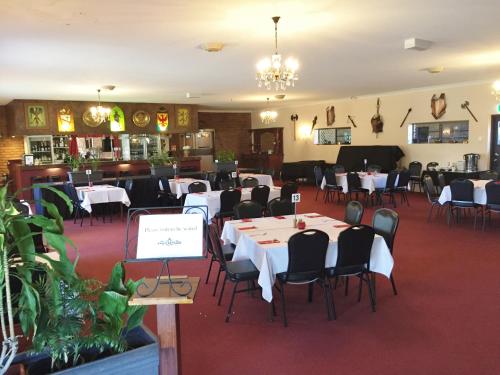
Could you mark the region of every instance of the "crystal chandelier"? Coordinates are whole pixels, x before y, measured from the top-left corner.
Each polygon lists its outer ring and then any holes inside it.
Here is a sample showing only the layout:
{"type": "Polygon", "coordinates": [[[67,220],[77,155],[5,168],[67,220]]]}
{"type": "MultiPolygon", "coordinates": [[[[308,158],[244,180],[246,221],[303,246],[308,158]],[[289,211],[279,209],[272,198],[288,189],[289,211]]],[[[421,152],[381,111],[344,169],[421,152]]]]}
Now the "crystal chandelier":
{"type": "Polygon", "coordinates": [[[500,101],[500,80],[498,80],[494,82],[492,86],[492,95],[494,95],[497,101],[500,101]]]}
{"type": "Polygon", "coordinates": [[[97,122],[107,121],[109,118],[111,112],[111,108],[101,106],[101,102],[100,93],[101,89],[97,89],[98,97],[98,104],[99,105],[90,107],[90,112],[93,119],[97,122]]]}
{"type": "MultiPolygon", "coordinates": [[[[275,122],[278,115],[279,114],[275,111],[269,110],[269,108],[266,110],[261,112],[260,114],[261,120],[263,124],[268,125],[273,122],[275,122]]],[[[267,104],[269,107],[269,98],[267,98],[267,104]]]]}
{"type": "Polygon", "coordinates": [[[286,90],[286,88],[291,86],[294,87],[294,83],[298,78],[296,71],[298,68],[298,61],[290,57],[282,64],[282,56],[278,53],[277,40],[277,27],[280,17],[276,16],[272,18],[275,25],[275,51],[270,60],[269,58],[262,59],[257,65],[257,71],[256,78],[259,88],[263,86],[270,91],[272,85],[274,85],[275,90],[286,90]]]}

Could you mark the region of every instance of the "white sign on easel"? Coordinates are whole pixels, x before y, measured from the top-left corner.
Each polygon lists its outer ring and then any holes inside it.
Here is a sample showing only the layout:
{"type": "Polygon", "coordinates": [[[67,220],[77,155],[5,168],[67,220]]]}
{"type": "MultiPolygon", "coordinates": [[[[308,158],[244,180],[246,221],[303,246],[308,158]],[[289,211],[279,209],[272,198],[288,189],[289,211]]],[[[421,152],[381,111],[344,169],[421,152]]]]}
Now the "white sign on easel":
{"type": "Polygon", "coordinates": [[[203,256],[203,236],[204,222],[202,214],[160,214],[156,215],[142,215],[139,219],[139,224],[137,248],[137,259],[193,257],[199,257],[203,256]]]}

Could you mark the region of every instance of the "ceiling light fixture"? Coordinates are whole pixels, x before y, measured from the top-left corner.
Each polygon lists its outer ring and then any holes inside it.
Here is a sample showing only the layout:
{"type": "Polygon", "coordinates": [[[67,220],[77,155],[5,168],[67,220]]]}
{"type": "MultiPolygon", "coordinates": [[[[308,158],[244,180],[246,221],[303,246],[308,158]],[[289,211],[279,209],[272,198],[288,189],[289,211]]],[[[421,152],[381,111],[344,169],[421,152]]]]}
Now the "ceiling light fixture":
{"type": "MultiPolygon", "coordinates": [[[[261,112],[260,114],[261,120],[263,124],[268,125],[276,121],[278,114],[276,111],[273,111],[268,108],[266,110],[261,112]]],[[[267,98],[267,105],[269,108],[269,98],[267,98]]]]}
{"type": "Polygon", "coordinates": [[[494,82],[492,86],[492,95],[494,95],[497,101],[500,101],[500,80],[498,80],[494,82]]]}
{"type": "Polygon", "coordinates": [[[102,106],[101,103],[100,93],[101,89],[97,89],[98,99],[98,104],[97,106],[93,106],[89,108],[92,117],[96,122],[100,122],[109,120],[109,117],[111,112],[111,108],[102,106]]]}
{"type": "Polygon", "coordinates": [[[280,17],[276,16],[271,18],[275,25],[275,51],[270,60],[269,58],[262,59],[257,65],[257,73],[256,78],[259,88],[263,86],[270,91],[272,85],[274,85],[275,90],[286,90],[287,87],[294,87],[294,82],[299,79],[296,72],[298,68],[298,61],[295,59],[290,57],[282,64],[282,56],[278,53],[277,34],[277,27],[280,17]]]}

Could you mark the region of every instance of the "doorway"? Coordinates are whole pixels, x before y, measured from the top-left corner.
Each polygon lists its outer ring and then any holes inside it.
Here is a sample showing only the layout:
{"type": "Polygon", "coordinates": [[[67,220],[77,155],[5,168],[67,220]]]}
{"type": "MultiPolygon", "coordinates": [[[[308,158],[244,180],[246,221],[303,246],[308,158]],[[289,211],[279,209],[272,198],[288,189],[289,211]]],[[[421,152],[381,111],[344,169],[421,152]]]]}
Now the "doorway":
{"type": "Polygon", "coordinates": [[[500,115],[493,115],[491,125],[491,136],[490,159],[490,169],[496,171],[500,174],[500,115]]]}

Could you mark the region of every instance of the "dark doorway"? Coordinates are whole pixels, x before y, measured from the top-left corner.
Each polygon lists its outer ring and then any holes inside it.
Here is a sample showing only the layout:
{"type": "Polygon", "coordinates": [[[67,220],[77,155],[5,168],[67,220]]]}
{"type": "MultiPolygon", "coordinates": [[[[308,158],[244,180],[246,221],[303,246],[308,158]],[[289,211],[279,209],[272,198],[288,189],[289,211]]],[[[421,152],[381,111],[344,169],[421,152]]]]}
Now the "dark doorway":
{"type": "Polygon", "coordinates": [[[496,171],[500,173],[500,115],[493,115],[491,125],[491,136],[490,159],[490,169],[496,171]]]}

